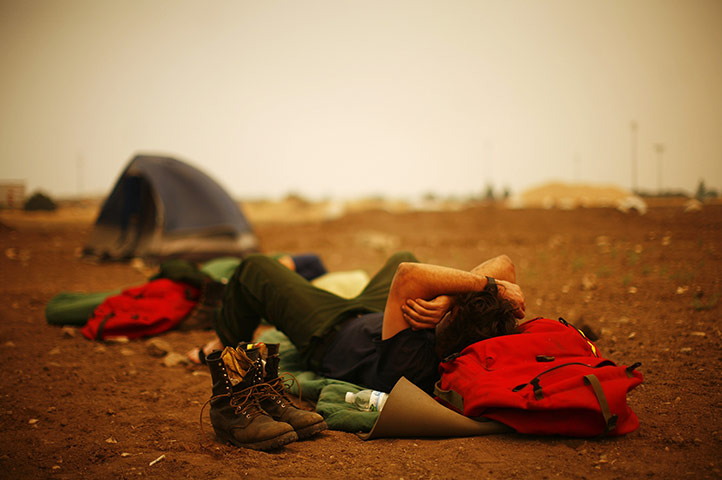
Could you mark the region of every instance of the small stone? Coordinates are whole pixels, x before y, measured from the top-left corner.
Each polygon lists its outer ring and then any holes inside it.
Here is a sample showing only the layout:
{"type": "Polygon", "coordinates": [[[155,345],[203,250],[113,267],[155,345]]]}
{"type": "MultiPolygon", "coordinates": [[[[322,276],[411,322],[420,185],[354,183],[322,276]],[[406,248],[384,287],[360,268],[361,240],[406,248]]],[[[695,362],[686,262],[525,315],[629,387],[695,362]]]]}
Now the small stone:
{"type": "Polygon", "coordinates": [[[50,355],[57,355],[61,353],[61,351],[59,347],[56,347],[52,349],[47,353],[50,355]]]}
{"type": "Polygon", "coordinates": [[[595,240],[596,245],[599,249],[601,253],[610,253],[611,251],[611,243],[609,237],[605,236],[598,236],[595,240]]]}
{"type": "Polygon", "coordinates": [[[706,337],[706,332],[698,331],[693,331],[688,333],[690,334],[688,335],[693,336],[702,337],[706,337]]]}
{"type": "Polygon", "coordinates": [[[667,246],[670,245],[671,241],[671,237],[669,236],[664,236],[662,239],[661,243],[663,246],[667,246]]]}
{"type": "Polygon", "coordinates": [[[687,213],[694,212],[698,212],[702,210],[702,204],[699,200],[695,199],[690,199],[684,203],[684,212],[687,213]]]}
{"type": "Polygon", "coordinates": [[[54,465],[52,468],[52,470],[59,470],[62,468],[58,465],[54,465]]]}
{"type": "Polygon", "coordinates": [[[119,455],[122,457],[129,457],[133,454],[126,452],[124,452],[119,455]]]}
{"type": "Polygon", "coordinates": [[[143,271],[146,267],[145,263],[142,258],[136,257],[134,257],[130,262],[130,266],[135,269],[139,271],[143,271]]]}
{"type": "Polygon", "coordinates": [[[163,364],[167,367],[172,367],[189,364],[188,358],[184,355],[177,352],[169,352],[163,359],[163,364]]]}
{"type": "Polygon", "coordinates": [[[110,437],[106,439],[105,442],[111,444],[115,444],[119,443],[112,437],[110,437]]]}
{"type": "Polygon", "coordinates": [[[681,295],[687,292],[689,288],[688,286],[678,286],[676,290],[676,294],[679,295],[681,295]]]}
{"type": "Polygon", "coordinates": [[[166,341],[159,338],[152,338],[146,343],[148,352],[151,356],[160,358],[172,351],[171,345],[166,341]]]}
{"type": "Polygon", "coordinates": [[[585,274],[582,279],[582,286],[583,290],[587,290],[585,291],[596,289],[597,285],[597,279],[596,275],[592,274],[585,274]]]}
{"type": "Polygon", "coordinates": [[[131,356],[135,355],[136,352],[129,348],[125,348],[121,349],[120,353],[125,356],[131,356]]]}
{"type": "Polygon", "coordinates": [[[638,290],[637,287],[633,286],[630,286],[628,289],[628,293],[633,294],[637,293],[638,290]]]}
{"type": "Polygon", "coordinates": [[[124,344],[129,343],[129,338],[126,336],[109,336],[111,337],[106,337],[105,340],[106,342],[111,343],[124,344]]]}
{"type": "Polygon", "coordinates": [[[77,333],[77,328],[69,326],[64,326],[62,329],[62,335],[67,338],[72,338],[76,337],[77,333]]]}
{"type": "Polygon", "coordinates": [[[683,353],[690,353],[692,352],[692,348],[690,347],[682,347],[681,349],[680,347],[680,352],[683,353]]]}
{"type": "Polygon", "coordinates": [[[39,421],[39,419],[37,419],[33,418],[28,421],[28,424],[33,425],[37,424],[39,421]]]}
{"type": "Polygon", "coordinates": [[[628,336],[627,338],[630,339],[632,339],[636,337],[636,332],[631,332],[628,336]]]}

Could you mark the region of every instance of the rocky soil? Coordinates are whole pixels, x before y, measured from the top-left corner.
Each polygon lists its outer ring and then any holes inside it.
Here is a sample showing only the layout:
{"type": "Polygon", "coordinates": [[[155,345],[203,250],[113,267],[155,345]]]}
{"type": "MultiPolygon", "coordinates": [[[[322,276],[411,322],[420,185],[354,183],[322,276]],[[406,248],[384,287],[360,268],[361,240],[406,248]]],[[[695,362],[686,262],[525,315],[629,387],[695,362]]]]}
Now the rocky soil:
{"type": "MultiPolygon", "coordinates": [[[[90,342],[76,331],[45,324],[45,304],[60,291],[95,292],[144,283],[153,267],[141,264],[92,264],[77,256],[91,228],[96,206],[66,206],[53,213],[0,212],[0,347],[2,358],[0,395],[0,478],[511,478],[618,479],[639,478],[721,478],[722,425],[721,350],[722,205],[705,205],[701,211],[685,212],[681,203],[651,203],[646,214],[622,213],[612,208],[508,210],[495,205],[470,205],[447,212],[388,212],[380,208],[333,215],[296,216],[293,223],[276,211],[276,217],[250,216],[266,252],[319,252],[330,270],[364,269],[371,274],[394,249],[409,249],[424,261],[468,269],[489,256],[506,253],[517,263],[518,279],[527,297],[528,316],[562,317],[596,332],[601,353],[622,364],[641,361],[645,382],[630,394],[629,402],[642,421],[639,430],[620,438],[588,439],[524,436],[516,434],[444,439],[383,439],[364,442],[353,434],[331,431],[271,453],[244,450],[216,443],[203,405],[210,395],[210,379],[204,367],[168,366],[149,339],[117,343],[90,342]]],[[[179,354],[211,338],[208,331],[170,332],[158,338],[179,354]]]]}

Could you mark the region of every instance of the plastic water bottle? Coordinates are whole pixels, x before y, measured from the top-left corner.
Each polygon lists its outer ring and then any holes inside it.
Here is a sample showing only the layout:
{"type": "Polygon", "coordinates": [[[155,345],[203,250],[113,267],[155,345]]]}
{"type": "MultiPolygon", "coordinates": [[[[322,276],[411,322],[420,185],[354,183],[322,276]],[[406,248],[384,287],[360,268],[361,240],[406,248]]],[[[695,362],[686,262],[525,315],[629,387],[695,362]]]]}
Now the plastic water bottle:
{"type": "Polygon", "coordinates": [[[362,390],[357,393],[347,392],[345,398],[346,402],[353,405],[361,411],[381,411],[388,397],[388,393],[368,389],[366,390],[362,390]]]}

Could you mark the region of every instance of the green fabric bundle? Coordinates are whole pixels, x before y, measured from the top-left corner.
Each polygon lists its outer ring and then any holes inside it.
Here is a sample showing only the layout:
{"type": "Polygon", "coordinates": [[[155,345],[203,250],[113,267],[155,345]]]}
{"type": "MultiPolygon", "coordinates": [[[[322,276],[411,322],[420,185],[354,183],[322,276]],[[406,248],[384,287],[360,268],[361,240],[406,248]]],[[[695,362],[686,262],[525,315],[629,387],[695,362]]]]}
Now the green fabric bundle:
{"type": "Polygon", "coordinates": [[[54,325],[60,325],[83,326],[85,325],[97,306],[101,304],[108,296],[120,294],[122,290],[118,289],[113,291],[89,293],[62,292],[53,297],[46,306],[45,313],[47,323],[54,325]]]}

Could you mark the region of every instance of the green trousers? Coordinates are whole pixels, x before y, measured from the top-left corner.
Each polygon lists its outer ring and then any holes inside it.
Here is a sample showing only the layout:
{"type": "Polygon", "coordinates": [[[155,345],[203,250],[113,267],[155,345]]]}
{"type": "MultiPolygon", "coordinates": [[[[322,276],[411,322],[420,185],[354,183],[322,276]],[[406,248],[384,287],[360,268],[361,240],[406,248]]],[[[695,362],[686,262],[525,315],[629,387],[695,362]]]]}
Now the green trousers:
{"type": "Polygon", "coordinates": [[[234,346],[243,341],[252,341],[254,332],[263,318],[285,334],[298,349],[309,366],[313,367],[311,359],[327,337],[347,319],[358,314],[383,312],[394,275],[399,264],[403,262],[418,262],[410,252],[399,252],[390,257],[380,271],[374,275],[361,293],[356,297],[347,299],[316,287],[299,275],[285,267],[275,260],[263,255],[251,255],[243,259],[227,285],[222,306],[215,318],[215,329],[224,346],[234,346]]]}

